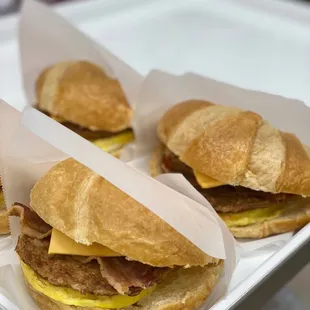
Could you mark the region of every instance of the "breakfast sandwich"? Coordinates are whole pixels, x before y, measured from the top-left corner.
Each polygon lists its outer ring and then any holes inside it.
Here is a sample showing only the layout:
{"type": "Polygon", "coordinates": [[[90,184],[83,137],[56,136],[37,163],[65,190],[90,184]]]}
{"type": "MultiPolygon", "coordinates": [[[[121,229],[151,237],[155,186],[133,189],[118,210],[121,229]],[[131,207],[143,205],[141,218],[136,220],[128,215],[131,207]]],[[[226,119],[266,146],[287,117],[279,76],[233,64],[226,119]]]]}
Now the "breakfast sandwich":
{"type": "Polygon", "coordinates": [[[155,176],[164,172],[182,173],[211,204],[228,226],[234,236],[240,238],[261,238],[276,234],[297,230],[310,223],[310,148],[302,143],[294,134],[283,132],[275,128],[256,113],[231,107],[227,107],[200,100],[189,100],[176,105],[166,112],[158,123],[157,132],[161,144],[154,152],[150,165],[151,174],[155,176]]]}
{"type": "Polygon", "coordinates": [[[67,159],[57,164],[36,183],[31,192],[30,199],[30,208],[16,202],[8,212],[10,216],[20,216],[22,228],[16,247],[27,289],[40,308],[45,310],[58,309],[70,310],[127,309],[146,309],[150,310],[171,309],[197,309],[208,297],[219,280],[223,267],[223,261],[207,255],[163,220],[135,200],[89,169],[73,159],[67,159]]]}
{"type": "Polygon", "coordinates": [[[58,63],[46,69],[41,73],[36,82],[36,91],[37,101],[36,108],[54,119],[104,150],[114,155],[118,156],[123,146],[133,140],[133,134],[131,128],[132,111],[127,101],[123,91],[118,81],[108,76],[101,68],[96,65],[86,61],[71,61],[58,63]]]}

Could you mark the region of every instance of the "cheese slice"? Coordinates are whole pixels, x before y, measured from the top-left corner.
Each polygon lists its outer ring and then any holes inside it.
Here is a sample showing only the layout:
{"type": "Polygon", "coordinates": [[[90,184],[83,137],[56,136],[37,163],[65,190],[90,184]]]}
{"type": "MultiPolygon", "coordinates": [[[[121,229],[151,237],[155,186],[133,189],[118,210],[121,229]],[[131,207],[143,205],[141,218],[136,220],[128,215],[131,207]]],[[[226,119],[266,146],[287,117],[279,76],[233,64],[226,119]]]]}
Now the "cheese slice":
{"type": "Polygon", "coordinates": [[[206,175],[194,170],[194,174],[197,181],[200,186],[205,189],[216,187],[220,186],[225,185],[225,184],[221,182],[206,175]]]}
{"type": "Polygon", "coordinates": [[[133,141],[134,140],[134,136],[132,132],[130,131],[126,131],[128,132],[121,133],[108,138],[97,139],[92,141],[90,141],[98,147],[107,152],[112,153],[119,150],[121,147],[133,141]]]}
{"type": "Polygon", "coordinates": [[[122,255],[108,248],[97,243],[92,244],[88,246],[80,243],[75,242],[75,241],[56,229],[53,229],[52,232],[50,244],[48,252],[50,254],[58,254],[71,255],[88,256],[111,257],[117,257],[122,255]]]}

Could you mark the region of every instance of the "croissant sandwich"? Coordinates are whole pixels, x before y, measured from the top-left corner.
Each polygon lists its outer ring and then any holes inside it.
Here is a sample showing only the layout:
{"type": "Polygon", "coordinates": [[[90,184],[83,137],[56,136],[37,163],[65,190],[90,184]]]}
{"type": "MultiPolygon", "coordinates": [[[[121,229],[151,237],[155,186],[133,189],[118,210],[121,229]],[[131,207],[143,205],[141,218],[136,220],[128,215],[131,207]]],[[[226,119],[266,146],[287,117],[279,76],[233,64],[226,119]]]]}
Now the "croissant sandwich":
{"type": "Polygon", "coordinates": [[[275,128],[258,114],[231,107],[222,106],[199,100],[191,100],[177,104],[164,114],[158,124],[157,131],[161,144],[154,152],[150,165],[150,169],[153,176],[165,172],[177,172],[183,174],[208,200],[228,226],[235,237],[244,238],[261,238],[298,229],[310,222],[310,148],[302,144],[294,134],[282,132],[275,128]]]}
{"type": "Polygon", "coordinates": [[[30,198],[30,208],[16,202],[8,212],[12,216],[21,216],[22,230],[15,250],[19,256],[27,289],[40,308],[45,310],[56,309],[70,310],[127,309],[195,309],[201,305],[211,292],[219,280],[223,267],[223,261],[207,255],[156,215],[132,198],[86,167],[72,159],[67,159],[53,167],[33,187],[30,198]]]}
{"type": "Polygon", "coordinates": [[[37,109],[38,109],[103,149],[115,155],[118,155],[122,147],[133,140],[133,134],[131,128],[131,123],[132,111],[128,103],[121,87],[118,81],[108,76],[101,68],[96,65],[86,61],[72,61],[66,62],[58,63],[44,70],[39,76],[36,82],[37,109]]]}

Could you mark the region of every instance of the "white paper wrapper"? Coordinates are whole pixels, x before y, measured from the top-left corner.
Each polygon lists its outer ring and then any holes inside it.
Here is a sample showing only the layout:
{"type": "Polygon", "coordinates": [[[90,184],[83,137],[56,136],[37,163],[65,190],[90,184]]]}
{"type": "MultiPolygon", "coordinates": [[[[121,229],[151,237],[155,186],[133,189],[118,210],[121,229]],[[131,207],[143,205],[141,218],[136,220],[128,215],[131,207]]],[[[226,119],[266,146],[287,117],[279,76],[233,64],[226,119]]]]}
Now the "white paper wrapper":
{"type": "Polygon", "coordinates": [[[238,252],[241,257],[256,256],[261,254],[259,253],[270,252],[274,252],[276,251],[283,246],[292,238],[294,234],[293,232],[288,232],[290,233],[286,233],[279,235],[273,236],[262,239],[255,240],[245,239],[239,239],[238,242],[238,252]]]}
{"type": "Polygon", "coordinates": [[[3,145],[6,145],[11,139],[12,134],[21,117],[21,113],[17,111],[12,107],[8,105],[0,99],[0,104],[2,107],[0,118],[1,119],[0,126],[0,133],[1,131],[0,138],[0,175],[3,175],[3,166],[2,161],[3,159],[4,149],[3,145]]]}
{"type": "MultiPolygon", "coordinates": [[[[230,282],[231,278],[231,274],[230,270],[233,270],[236,264],[239,259],[236,256],[235,249],[230,243],[235,243],[232,236],[224,222],[220,218],[216,213],[208,201],[185,179],[183,175],[179,174],[163,174],[156,177],[155,179],[168,186],[178,192],[183,194],[199,203],[205,207],[216,216],[215,217],[223,232],[223,235],[227,257],[236,257],[236,260],[232,260],[228,259],[225,265],[225,272],[218,286],[211,296],[208,299],[203,307],[209,308],[217,300],[222,296],[226,289],[226,285],[230,282]]],[[[132,167],[142,172],[146,175],[150,176],[148,169],[148,164],[150,159],[148,155],[143,157],[132,161],[127,164],[132,167]]]]}
{"type": "MultiPolygon", "coordinates": [[[[100,175],[151,210],[204,251],[212,256],[225,259],[225,273],[212,298],[216,299],[224,294],[226,286],[230,279],[235,266],[235,248],[233,238],[212,208],[191,186],[182,176],[172,176],[170,180],[166,177],[162,180],[158,181],[140,172],[101,150],[92,144],[33,108],[27,107],[15,128],[4,128],[5,132],[11,136],[10,140],[3,144],[2,161],[5,193],[8,206],[17,201],[29,206],[29,199],[30,191],[36,181],[58,162],[68,157],[74,158],[100,175]],[[171,185],[178,191],[172,189],[164,184],[171,185]],[[188,196],[178,193],[187,191],[188,196]]],[[[15,218],[10,220],[14,245],[20,232],[19,220],[15,218]]],[[[0,266],[9,264],[14,256],[12,249],[5,254],[0,261],[0,266]],[[5,256],[9,256],[5,263],[5,256]]],[[[0,120],[5,117],[3,113],[7,106],[0,102],[0,120]]],[[[23,304],[22,309],[29,309],[23,304]]]]}
{"type": "MultiPolygon", "coordinates": [[[[10,310],[25,310],[23,309],[39,310],[39,309],[28,293],[24,284],[22,273],[21,269],[19,265],[8,265],[0,267],[0,305],[5,307],[5,309],[10,310]]],[[[15,253],[11,252],[12,256],[15,253]]]]}
{"type": "MultiPolygon", "coordinates": [[[[173,75],[159,71],[152,71],[146,78],[143,83],[138,98],[136,106],[136,111],[133,122],[133,126],[136,138],[136,143],[126,148],[122,155],[123,160],[129,161],[151,153],[158,144],[156,129],[158,121],[167,110],[177,103],[189,99],[202,99],[223,105],[237,107],[246,110],[251,110],[260,114],[267,120],[277,128],[287,132],[291,132],[297,135],[303,143],[310,145],[310,109],[300,101],[289,99],[274,95],[242,89],[204,77],[190,73],[180,76],[173,75]]],[[[275,252],[278,249],[291,238],[292,234],[284,234],[260,240],[246,240],[240,241],[238,246],[239,254],[243,256],[252,255],[258,255],[260,251],[271,251],[275,252]]]]}
{"type": "Polygon", "coordinates": [[[133,108],[142,81],[142,77],[128,65],[123,62],[103,47],[99,45],[78,30],[62,17],[58,15],[50,8],[34,0],[28,0],[24,2],[21,12],[19,31],[20,54],[22,73],[22,79],[28,104],[32,105],[36,104],[35,89],[35,82],[42,70],[58,62],[77,60],[87,60],[98,65],[105,70],[107,74],[119,80],[129,102],[133,108]]]}
{"type": "MultiPolygon", "coordinates": [[[[0,127],[0,132],[3,134],[0,134],[0,175],[3,175],[4,171],[3,170],[3,166],[2,162],[4,149],[3,146],[7,144],[10,141],[12,133],[18,122],[20,121],[21,113],[17,111],[13,108],[5,103],[0,99],[0,103],[3,108],[1,111],[0,120],[1,118],[0,127]]],[[[0,253],[8,249],[13,247],[12,241],[10,236],[0,236],[0,253]]],[[[6,181],[2,180],[3,184],[6,181]]],[[[0,259],[1,262],[1,256],[0,259]]]]}

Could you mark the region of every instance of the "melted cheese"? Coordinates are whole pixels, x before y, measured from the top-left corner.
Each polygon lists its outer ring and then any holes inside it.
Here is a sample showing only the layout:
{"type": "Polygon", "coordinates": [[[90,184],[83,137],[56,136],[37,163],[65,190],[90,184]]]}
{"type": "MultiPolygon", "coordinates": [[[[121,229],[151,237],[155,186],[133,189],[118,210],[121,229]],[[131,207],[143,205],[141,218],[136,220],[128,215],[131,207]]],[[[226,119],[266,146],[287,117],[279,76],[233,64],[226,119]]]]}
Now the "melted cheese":
{"type": "Polygon", "coordinates": [[[109,309],[124,308],[129,306],[137,302],[144,297],[150,294],[155,288],[155,286],[151,288],[146,289],[136,296],[126,296],[122,295],[108,296],[99,296],[91,294],[82,294],[74,289],[63,287],[53,285],[46,280],[42,278],[32,270],[29,266],[22,262],[21,263],[21,267],[24,275],[27,280],[34,289],[40,293],[45,295],[50,298],[61,303],[78,307],[85,307],[98,308],[109,309]]]}
{"type": "Polygon", "coordinates": [[[99,139],[91,141],[94,144],[103,150],[112,154],[118,151],[125,145],[133,141],[134,140],[134,136],[132,132],[130,131],[128,132],[124,132],[108,138],[99,139]]]}
{"type": "Polygon", "coordinates": [[[219,213],[219,215],[224,221],[228,227],[237,226],[246,226],[259,223],[279,217],[285,210],[288,207],[284,205],[274,205],[267,208],[262,208],[250,210],[245,211],[236,213],[219,213]]]}
{"type": "Polygon", "coordinates": [[[58,230],[53,228],[52,232],[50,244],[48,252],[50,254],[76,255],[83,256],[92,256],[107,257],[111,257],[122,256],[122,255],[108,248],[96,243],[89,245],[89,246],[76,242],[58,230]]]}
{"type": "Polygon", "coordinates": [[[225,184],[221,182],[206,175],[194,170],[194,172],[193,170],[196,179],[198,183],[202,188],[206,189],[220,186],[225,185],[225,184]]]}

